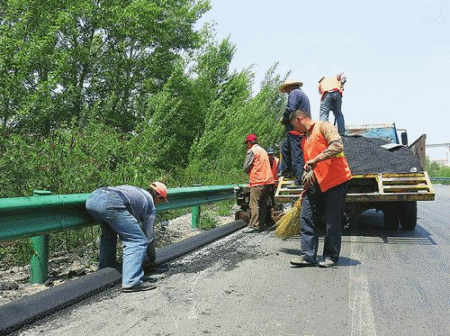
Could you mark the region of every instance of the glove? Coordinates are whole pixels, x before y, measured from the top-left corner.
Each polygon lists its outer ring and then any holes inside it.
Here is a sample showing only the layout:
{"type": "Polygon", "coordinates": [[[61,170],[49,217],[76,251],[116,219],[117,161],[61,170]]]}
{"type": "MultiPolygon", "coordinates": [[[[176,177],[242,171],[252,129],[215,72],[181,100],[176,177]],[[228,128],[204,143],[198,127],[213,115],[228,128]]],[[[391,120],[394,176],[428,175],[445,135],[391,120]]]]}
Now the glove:
{"type": "Polygon", "coordinates": [[[315,177],[314,172],[313,170],[307,170],[309,171],[304,171],[302,177],[302,182],[304,186],[304,189],[306,189],[310,187],[315,181],[315,177]]]}

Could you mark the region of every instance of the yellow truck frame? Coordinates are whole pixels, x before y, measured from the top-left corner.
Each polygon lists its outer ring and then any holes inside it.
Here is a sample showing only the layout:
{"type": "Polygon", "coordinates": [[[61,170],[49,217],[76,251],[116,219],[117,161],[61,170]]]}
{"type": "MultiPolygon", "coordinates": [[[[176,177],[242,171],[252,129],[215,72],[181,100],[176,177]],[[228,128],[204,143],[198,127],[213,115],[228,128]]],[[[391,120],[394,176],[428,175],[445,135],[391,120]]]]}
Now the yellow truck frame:
{"type": "MultiPolygon", "coordinates": [[[[349,190],[346,197],[346,213],[350,221],[354,221],[359,214],[370,209],[375,209],[384,213],[384,224],[386,229],[391,230],[396,230],[401,225],[404,230],[414,230],[417,223],[417,201],[433,201],[435,198],[435,193],[427,172],[425,171],[416,173],[385,173],[375,174],[353,175],[350,183],[349,190]]],[[[286,188],[292,183],[292,179],[288,179],[281,177],[275,195],[275,201],[281,203],[296,201],[303,188],[293,189],[286,188]]]]}

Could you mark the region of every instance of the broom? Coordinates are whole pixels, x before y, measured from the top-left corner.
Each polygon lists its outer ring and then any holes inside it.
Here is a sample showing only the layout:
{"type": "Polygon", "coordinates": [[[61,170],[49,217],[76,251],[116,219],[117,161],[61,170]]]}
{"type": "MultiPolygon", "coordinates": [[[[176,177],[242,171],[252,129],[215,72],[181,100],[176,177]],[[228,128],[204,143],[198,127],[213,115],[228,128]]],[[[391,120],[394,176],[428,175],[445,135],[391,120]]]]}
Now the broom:
{"type": "Polygon", "coordinates": [[[275,235],[283,239],[287,239],[299,233],[299,226],[298,222],[299,222],[298,218],[300,215],[302,207],[302,202],[306,192],[308,188],[305,188],[302,192],[297,200],[294,204],[292,208],[287,211],[276,223],[276,228],[274,232],[275,235]]]}

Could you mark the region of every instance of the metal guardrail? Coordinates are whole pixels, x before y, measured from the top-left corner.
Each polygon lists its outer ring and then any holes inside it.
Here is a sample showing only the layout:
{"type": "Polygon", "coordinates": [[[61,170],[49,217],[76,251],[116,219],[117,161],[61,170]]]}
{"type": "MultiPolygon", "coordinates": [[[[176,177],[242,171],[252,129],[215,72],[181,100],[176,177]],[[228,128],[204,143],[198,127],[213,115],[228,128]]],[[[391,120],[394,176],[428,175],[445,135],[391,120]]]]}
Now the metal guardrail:
{"type": "Polygon", "coordinates": [[[430,177],[430,180],[433,182],[437,181],[436,182],[442,181],[445,182],[450,182],[450,177],[430,177]]]}
{"type": "MultiPolygon", "coordinates": [[[[57,231],[89,226],[97,224],[89,215],[85,207],[85,202],[90,194],[51,195],[50,191],[35,191],[32,197],[0,198],[0,241],[13,240],[32,236],[32,245],[34,250],[31,260],[31,268],[30,283],[44,283],[48,276],[48,251],[49,233],[57,231]]],[[[173,188],[168,190],[168,197],[169,203],[161,203],[156,206],[157,211],[163,211],[189,207],[193,207],[193,227],[195,227],[200,213],[200,205],[233,198],[235,185],[222,185],[220,186],[201,186],[186,188],[173,188]]],[[[109,256],[116,256],[116,246],[102,241],[101,244],[106,244],[110,251],[109,256]]],[[[111,266],[112,260],[98,260],[101,267],[111,266]]]]}

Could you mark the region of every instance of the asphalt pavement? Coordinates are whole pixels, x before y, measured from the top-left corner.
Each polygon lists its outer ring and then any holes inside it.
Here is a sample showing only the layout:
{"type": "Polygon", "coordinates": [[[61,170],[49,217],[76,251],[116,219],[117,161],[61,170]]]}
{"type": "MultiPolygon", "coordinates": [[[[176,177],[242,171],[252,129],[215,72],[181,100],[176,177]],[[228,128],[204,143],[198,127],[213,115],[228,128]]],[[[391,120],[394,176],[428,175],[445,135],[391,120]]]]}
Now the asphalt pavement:
{"type": "MultiPolygon", "coordinates": [[[[382,214],[371,211],[362,215],[357,226],[344,233],[341,256],[338,267],[323,269],[316,267],[298,268],[290,266],[289,259],[299,254],[300,238],[282,240],[274,237],[273,232],[244,234],[241,230],[202,249],[160,267],[151,276],[158,289],[139,293],[123,293],[116,287],[16,333],[18,335],[128,335],[372,335],[450,335],[450,220],[448,215],[450,186],[434,185],[437,200],[433,202],[419,202],[418,211],[419,221],[415,231],[384,231],[382,214]]],[[[321,239],[319,254],[323,251],[321,239]]]]}

